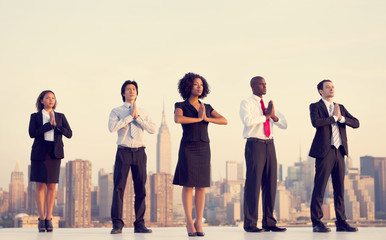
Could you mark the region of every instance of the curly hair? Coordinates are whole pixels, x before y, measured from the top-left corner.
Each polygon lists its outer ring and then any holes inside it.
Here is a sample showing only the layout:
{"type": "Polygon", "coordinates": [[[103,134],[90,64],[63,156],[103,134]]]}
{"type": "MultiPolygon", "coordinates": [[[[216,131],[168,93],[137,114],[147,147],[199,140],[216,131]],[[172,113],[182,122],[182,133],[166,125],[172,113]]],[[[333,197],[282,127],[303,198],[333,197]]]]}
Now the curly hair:
{"type": "Polygon", "coordinates": [[[204,98],[210,93],[209,86],[205,78],[197,74],[190,72],[188,73],[186,73],[183,78],[179,80],[178,86],[178,90],[181,96],[184,100],[188,99],[190,96],[194,81],[194,79],[199,78],[202,80],[203,85],[203,89],[202,94],[198,97],[202,99],[204,98]]]}
{"type": "Polygon", "coordinates": [[[45,90],[41,92],[38,97],[35,104],[36,107],[38,112],[42,110],[43,108],[44,110],[44,104],[42,103],[41,102],[47,93],[52,93],[54,95],[55,99],[55,103],[53,107],[53,109],[55,109],[57,104],[56,97],[53,91],[49,90],[45,90]]]}

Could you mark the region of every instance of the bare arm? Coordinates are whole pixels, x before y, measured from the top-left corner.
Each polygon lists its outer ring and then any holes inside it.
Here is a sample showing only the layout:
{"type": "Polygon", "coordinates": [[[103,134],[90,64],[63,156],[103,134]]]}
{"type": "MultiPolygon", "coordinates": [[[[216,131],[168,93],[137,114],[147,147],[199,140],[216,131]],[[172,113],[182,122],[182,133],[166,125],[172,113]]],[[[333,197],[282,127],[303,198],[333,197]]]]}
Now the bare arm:
{"type": "Polygon", "coordinates": [[[211,116],[214,116],[210,118],[206,117],[206,113],[205,115],[204,120],[205,121],[213,123],[222,125],[226,125],[227,123],[226,117],[225,119],[221,114],[220,114],[214,110],[211,112],[211,116]]]}
{"type": "Polygon", "coordinates": [[[174,116],[174,119],[175,123],[187,124],[201,122],[203,119],[203,113],[199,113],[199,117],[198,118],[194,118],[183,116],[183,112],[181,108],[176,108],[174,116]]]}

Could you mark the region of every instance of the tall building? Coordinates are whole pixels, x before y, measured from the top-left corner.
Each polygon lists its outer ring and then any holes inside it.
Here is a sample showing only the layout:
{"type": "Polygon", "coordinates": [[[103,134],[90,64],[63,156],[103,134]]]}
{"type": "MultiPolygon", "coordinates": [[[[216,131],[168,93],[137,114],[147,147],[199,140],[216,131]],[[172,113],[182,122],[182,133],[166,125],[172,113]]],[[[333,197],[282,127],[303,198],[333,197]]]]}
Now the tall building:
{"type": "Polygon", "coordinates": [[[59,182],[57,186],[56,202],[54,208],[54,215],[57,216],[63,217],[65,216],[65,212],[66,192],[66,166],[60,168],[59,182]]]}
{"type": "MultiPolygon", "coordinates": [[[[27,194],[27,211],[28,215],[38,215],[35,196],[35,182],[28,181],[27,194]]],[[[29,165],[28,168],[28,176],[30,176],[31,172],[31,165],[29,165]]]]}
{"type": "Polygon", "coordinates": [[[237,179],[240,180],[245,180],[244,166],[244,162],[242,161],[240,162],[238,162],[237,165],[237,179]]]}
{"type": "Polygon", "coordinates": [[[238,180],[238,166],[236,162],[237,161],[226,161],[226,180],[229,181],[234,181],[238,180]]]}
{"type": "Polygon", "coordinates": [[[158,173],[151,175],[150,179],[151,193],[151,214],[150,216],[151,222],[156,223],[160,227],[173,226],[173,186],[172,182],[173,178],[171,174],[165,173],[158,173]]]}
{"type": "Polygon", "coordinates": [[[161,127],[160,125],[159,132],[157,138],[157,173],[163,172],[166,173],[170,174],[171,172],[171,139],[170,134],[165,118],[165,109],[163,109],[161,127]]]}
{"type": "Polygon", "coordinates": [[[7,214],[8,213],[9,205],[9,192],[4,191],[1,187],[0,189],[0,217],[7,214]]]}
{"type": "Polygon", "coordinates": [[[19,161],[18,159],[14,170],[11,174],[11,182],[9,185],[9,212],[14,213],[20,213],[21,211],[25,211],[26,207],[25,202],[25,198],[24,179],[24,175],[20,168],[19,161]]]}
{"type": "Polygon", "coordinates": [[[100,192],[99,195],[99,217],[104,218],[110,218],[111,214],[112,199],[114,186],[113,177],[113,173],[106,173],[105,174],[104,169],[101,169],[98,174],[98,183],[100,192]]]}
{"type": "Polygon", "coordinates": [[[386,157],[380,157],[364,156],[360,158],[360,171],[362,176],[369,176],[374,178],[374,182],[375,204],[375,212],[381,212],[386,213],[386,157]]]}
{"type": "Polygon", "coordinates": [[[66,167],[66,192],[65,215],[65,223],[66,227],[78,228],[79,227],[91,227],[91,169],[91,161],[78,159],[76,160],[67,162],[66,167]]]}

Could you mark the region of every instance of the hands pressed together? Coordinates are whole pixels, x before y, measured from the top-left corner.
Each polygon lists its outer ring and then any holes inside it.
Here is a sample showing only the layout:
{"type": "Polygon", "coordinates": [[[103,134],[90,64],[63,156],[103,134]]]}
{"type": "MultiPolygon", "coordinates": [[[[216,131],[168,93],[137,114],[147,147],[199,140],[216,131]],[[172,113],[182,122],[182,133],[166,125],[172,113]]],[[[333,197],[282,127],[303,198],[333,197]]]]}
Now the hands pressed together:
{"type": "Polygon", "coordinates": [[[335,103],[334,106],[333,115],[337,117],[339,122],[341,119],[342,118],[339,104],[335,103]]]}
{"type": "Polygon", "coordinates": [[[56,127],[56,123],[54,115],[54,111],[52,111],[49,113],[50,119],[49,121],[50,123],[53,127],[56,127]]]}
{"type": "Polygon", "coordinates": [[[270,101],[269,102],[268,106],[265,111],[265,115],[267,120],[271,118],[272,118],[273,121],[276,122],[280,119],[275,115],[275,111],[273,102],[272,100],[270,101]]]}
{"type": "Polygon", "coordinates": [[[198,116],[198,118],[202,120],[207,121],[207,119],[205,107],[204,103],[201,102],[199,109],[198,116]]]}
{"type": "Polygon", "coordinates": [[[132,105],[131,116],[135,119],[139,118],[138,117],[138,112],[136,107],[136,103],[134,100],[134,103],[132,105]]]}

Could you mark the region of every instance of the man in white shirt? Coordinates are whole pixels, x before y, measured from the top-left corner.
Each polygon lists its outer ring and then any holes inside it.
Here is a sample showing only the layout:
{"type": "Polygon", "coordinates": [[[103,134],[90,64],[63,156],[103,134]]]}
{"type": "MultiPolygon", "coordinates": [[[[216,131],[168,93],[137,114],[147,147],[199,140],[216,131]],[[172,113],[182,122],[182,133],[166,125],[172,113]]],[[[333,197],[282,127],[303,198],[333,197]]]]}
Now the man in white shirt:
{"type": "Polygon", "coordinates": [[[118,146],[114,168],[114,187],[111,213],[111,217],[113,224],[113,228],[110,234],[116,234],[121,233],[124,223],[122,219],[123,199],[124,192],[129,171],[132,170],[132,174],[135,196],[135,211],[136,219],[134,223],[134,233],[150,233],[153,231],[145,227],[144,219],[146,190],[145,186],[147,175],[146,165],[147,159],[145,151],[144,130],[153,135],[156,131],[156,126],[152,121],[147,112],[143,109],[137,107],[135,101],[138,94],[138,84],[134,81],[126,80],[121,88],[121,93],[124,104],[113,109],[110,114],[108,126],[110,132],[118,132],[117,146],[118,146]]]}
{"type": "Polygon", "coordinates": [[[244,193],[244,230],[247,232],[259,232],[263,231],[284,232],[287,228],[281,228],[276,226],[276,221],[273,215],[275,201],[277,180],[277,163],[273,137],[273,126],[275,125],[280,128],[287,129],[287,123],[284,116],[275,110],[273,102],[269,101],[267,109],[262,97],[266,94],[266,83],[263,77],[258,76],[251,79],[250,84],[253,94],[252,96],[242,101],[240,107],[240,116],[244,126],[243,137],[247,140],[245,148],[246,170],[246,177],[244,193]],[[262,188],[263,217],[262,222],[263,229],[257,228],[258,212],[258,206],[260,187],[262,188]]]}

